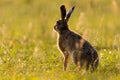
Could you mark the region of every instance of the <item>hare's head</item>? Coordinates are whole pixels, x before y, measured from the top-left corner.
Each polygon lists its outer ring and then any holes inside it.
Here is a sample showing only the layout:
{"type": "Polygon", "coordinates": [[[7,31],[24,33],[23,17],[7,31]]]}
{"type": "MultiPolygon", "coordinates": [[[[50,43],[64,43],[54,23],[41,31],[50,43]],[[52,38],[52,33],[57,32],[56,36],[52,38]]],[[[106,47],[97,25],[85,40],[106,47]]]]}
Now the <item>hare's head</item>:
{"type": "Polygon", "coordinates": [[[64,5],[63,4],[60,8],[61,14],[61,19],[55,22],[57,23],[55,24],[54,29],[58,32],[60,32],[64,30],[68,30],[68,24],[67,23],[74,9],[74,7],[71,8],[67,13],[66,15],[66,9],[64,5]]]}

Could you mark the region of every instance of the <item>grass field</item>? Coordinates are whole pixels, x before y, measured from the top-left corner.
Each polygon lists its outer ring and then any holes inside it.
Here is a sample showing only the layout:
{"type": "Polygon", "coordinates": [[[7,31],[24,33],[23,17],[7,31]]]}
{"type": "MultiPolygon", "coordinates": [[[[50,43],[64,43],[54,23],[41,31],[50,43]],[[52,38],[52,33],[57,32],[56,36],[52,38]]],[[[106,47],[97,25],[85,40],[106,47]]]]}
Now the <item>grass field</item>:
{"type": "Polygon", "coordinates": [[[53,0],[50,2],[47,0],[0,0],[0,80],[120,80],[120,0],[53,0]],[[100,61],[98,69],[94,73],[90,73],[88,70],[87,73],[84,69],[80,71],[75,71],[75,66],[72,62],[72,59],[67,71],[65,73],[63,70],[63,56],[62,56],[57,48],[56,41],[57,43],[57,34],[53,29],[54,24],[60,17],[60,12],[59,8],[61,4],[65,4],[67,9],[68,9],[74,5],[76,7],[69,21],[70,29],[82,35],[84,35],[84,33],[87,33],[86,39],[95,47],[99,54],[100,61]]]}

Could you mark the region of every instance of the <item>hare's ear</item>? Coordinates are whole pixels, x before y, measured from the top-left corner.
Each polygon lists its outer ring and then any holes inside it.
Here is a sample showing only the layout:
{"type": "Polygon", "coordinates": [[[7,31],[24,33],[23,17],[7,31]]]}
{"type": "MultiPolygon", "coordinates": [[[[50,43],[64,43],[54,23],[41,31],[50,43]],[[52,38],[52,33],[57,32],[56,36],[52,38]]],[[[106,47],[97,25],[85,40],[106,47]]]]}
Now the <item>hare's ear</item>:
{"type": "Polygon", "coordinates": [[[66,18],[67,23],[75,7],[74,5],[67,13],[66,18]]]}
{"type": "Polygon", "coordinates": [[[66,15],[66,9],[64,5],[61,5],[60,9],[61,11],[61,16],[62,20],[64,20],[66,15]]]}

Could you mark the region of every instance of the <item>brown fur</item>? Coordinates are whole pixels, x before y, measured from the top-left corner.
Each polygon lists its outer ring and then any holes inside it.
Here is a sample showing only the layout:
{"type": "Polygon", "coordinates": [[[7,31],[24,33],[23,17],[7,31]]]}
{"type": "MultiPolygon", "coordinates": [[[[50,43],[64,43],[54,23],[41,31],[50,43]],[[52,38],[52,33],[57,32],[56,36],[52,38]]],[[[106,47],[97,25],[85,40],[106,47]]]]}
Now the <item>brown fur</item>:
{"type": "Polygon", "coordinates": [[[63,5],[60,7],[61,11],[61,19],[63,20],[58,20],[55,25],[54,28],[58,33],[59,34],[58,41],[58,46],[62,53],[63,53],[65,61],[64,59],[64,70],[66,70],[69,60],[69,59],[71,55],[76,66],[81,67],[85,66],[86,68],[87,71],[91,65],[91,70],[93,71],[97,68],[98,64],[99,61],[97,52],[96,51],[91,45],[89,42],[84,39],[79,35],[75,33],[70,30],[69,31],[68,25],[67,23],[70,16],[71,14],[74,9],[74,7],[69,10],[68,14],[66,15],[65,13],[66,13],[65,6],[63,5]],[[64,17],[67,16],[68,17],[66,18],[64,17]],[[68,16],[67,15],[70,15],[68,16]]]}

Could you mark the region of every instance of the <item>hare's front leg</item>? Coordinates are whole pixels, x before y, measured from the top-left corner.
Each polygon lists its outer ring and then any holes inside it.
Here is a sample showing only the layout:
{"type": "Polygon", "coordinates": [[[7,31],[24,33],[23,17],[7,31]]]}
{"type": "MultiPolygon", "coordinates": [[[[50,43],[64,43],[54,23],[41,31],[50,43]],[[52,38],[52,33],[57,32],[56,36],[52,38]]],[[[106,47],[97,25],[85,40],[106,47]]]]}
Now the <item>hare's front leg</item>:
{"type": "Polygon", "coordinates": [[[70,57],[70,55],[69,54],[65,54],[64,57],[64,71],[66,71],[68,64],[70,57]]]}

